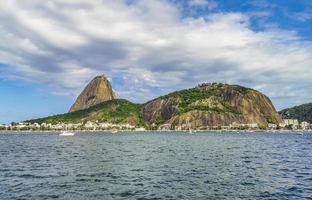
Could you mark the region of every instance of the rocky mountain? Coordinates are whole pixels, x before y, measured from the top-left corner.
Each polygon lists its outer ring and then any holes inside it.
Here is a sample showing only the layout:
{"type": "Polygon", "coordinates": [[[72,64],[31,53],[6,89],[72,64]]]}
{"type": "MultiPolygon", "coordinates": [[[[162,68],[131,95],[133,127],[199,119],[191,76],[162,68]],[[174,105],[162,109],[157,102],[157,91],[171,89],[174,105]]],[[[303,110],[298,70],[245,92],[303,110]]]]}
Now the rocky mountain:
{"type": "Polygon", "coordinates": [[[155,99],[147,103],[143,107],[143,115],[144,119],[147,123],[160,125],[165,123],[170,124],[173,129],[178,127],[203,128],[210,126],[228,126],[234,122],[242,124],[248,124],[255,123],[265,127],[270,123],[279,124],[282,120],[269,98],[257,91],[252,89],[246,88],[236,85],[232,85],[214,83],[210,84],[203,84],[193,88],[172,93],[155,99]]]}
{"type": "Polygon", "coordinates": [[[114,95],[110,85],[105,77],[99,76],[94,79],[84,90],[79,96],[72,108],[70,113],[33,120],[31,122],[45,123],[71,122],[73,123],[91,121],[118,123],[129,123],[133,125],[138,125],[155,128],[165,125],[173,129],[181,128],[204,129],[208,126],[228,126],[233,123],[244,124],[251,124],[256,123],[260,126],[267,127],[269,123],[277,124],[283,122],[279,114],[278,114],[269,98],[255,90],[236,85],[232,85],[216,83],[203,84],[196,87],[174,92],[157,98],[143,104],[135,104],[126,100],[118,99],[114,99],[114,95]]]}
{"type": "Polygon", "coordinates": [[[115,95],[112,89],[112,87],[110,83],[104,75],[102,75],[94,78],[85,88],[78,97],[74,104],[71,107],[69,111],[70,112],[86,109],[97,104],[114,99],[115,99],[115,95]]]}
{"type": "Polygon", "coordinates": [[[305,104],[282,110],[279,113],[281,114],[282,118],[287,119],[297,119],[301,122],[304,121],[308,121],[306,122],[312,123],[312,103],[307,103],[309,104],[305,104]]]}

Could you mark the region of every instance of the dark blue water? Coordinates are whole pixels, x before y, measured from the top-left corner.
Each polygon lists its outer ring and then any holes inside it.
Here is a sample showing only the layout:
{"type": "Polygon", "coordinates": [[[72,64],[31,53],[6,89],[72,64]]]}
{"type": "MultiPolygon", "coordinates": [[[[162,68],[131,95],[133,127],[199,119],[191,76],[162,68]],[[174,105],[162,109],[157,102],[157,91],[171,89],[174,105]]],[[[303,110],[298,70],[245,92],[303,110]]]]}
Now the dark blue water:
{"type": "Polygon", "coordinates": [[[83,133],[70,137],[62,137],[55,134],[31,134],[0,134],[0,199],[6,200],[15,199],[70,199],[74,200],[97,199],[211,199],[215,200],[222,199],[312,199],[312,134],[298,135],[294,134],[250,133],[197,133],[193,135],[185,133],[143,133],[119,134],[83,133]]]}

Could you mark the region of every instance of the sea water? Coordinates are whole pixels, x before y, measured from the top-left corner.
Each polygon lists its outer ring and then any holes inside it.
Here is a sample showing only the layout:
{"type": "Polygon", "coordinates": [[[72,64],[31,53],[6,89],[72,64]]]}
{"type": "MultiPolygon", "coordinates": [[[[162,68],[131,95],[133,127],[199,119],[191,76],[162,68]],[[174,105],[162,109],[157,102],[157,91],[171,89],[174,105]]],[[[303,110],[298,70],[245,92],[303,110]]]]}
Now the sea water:
{"type": "Polygon", "coordinates": [[[114,199],[210,199],[216,200],[227,199],[312,199],[312,134],[278,133],[222,133],[204,132],[192,134],[175,132],[171,133],[164,132],[123,133],[116,134],[83,132],[71,137],[62,137],[55,133],[0,133],[0,199],[6,200],[15,199],[68,199],[72,200],[101,199],[107,200],[114,199]]]}

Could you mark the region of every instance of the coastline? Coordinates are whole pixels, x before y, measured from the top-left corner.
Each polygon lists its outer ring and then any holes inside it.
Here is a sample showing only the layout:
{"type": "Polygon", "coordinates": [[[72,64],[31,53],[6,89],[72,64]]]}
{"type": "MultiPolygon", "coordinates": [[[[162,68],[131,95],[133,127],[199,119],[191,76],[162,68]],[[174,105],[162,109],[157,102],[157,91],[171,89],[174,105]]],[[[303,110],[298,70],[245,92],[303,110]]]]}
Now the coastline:
{"type": "MultiPolygon", "coordinates": [[[[308,133],[312,132],[312,128],[308,130],[194,130],[193,129],[191,133],[190,132],[189,130],[146,130],[142,131],[130,130],[117,130],[117,132],[112,132],[116,130],[69,130],[67,131],[78,133],[84,133],[88,134],[88,133],[109,134],[118,134],[125,133],[129,134],[134,133],[169,133],[167,134],[174,133],[189,133],[191,134],[198,133],[234,133],[232,134],[241,133],[293,133],[308,133]]],[[[25,131],[21,130],[2,130],[1,129],[0,134],[21,134],[19,133],[26,134],[30,133],[33,134],[41,134],[52,133],[50,134],[60,133],[65,130],[29,130],[25,131]]]]}

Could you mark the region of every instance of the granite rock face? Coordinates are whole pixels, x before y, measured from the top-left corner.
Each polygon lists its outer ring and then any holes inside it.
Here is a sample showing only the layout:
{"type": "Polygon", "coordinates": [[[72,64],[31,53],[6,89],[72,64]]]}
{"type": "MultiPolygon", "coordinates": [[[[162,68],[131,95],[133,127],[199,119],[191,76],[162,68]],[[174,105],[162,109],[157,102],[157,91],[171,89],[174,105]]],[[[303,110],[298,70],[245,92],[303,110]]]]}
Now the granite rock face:
{"type": "Polygon", "coordinates": [[[109,100],[115,99],[116,96],[113,91],[110,83],[104,75],[102,75],[94,78],[85,88],[78,97],[75,102],[71,107],[69,111],[70,112],[86,109],[90,107],[109,100]]]}
{"type": "Polygon", "coordinates": [[[235,122],[241,124],[249,124],[256,123],[260,126],[268,126],[268,123],[277,124],[283,121],[275,109],[270,99],[258,91],[236,85],[232,85],[216,83],[211,83],[209,84],[203,84],[191,89],[175,92],[153,100],[145,104],[143,108],[143,116],[145,121],[150,124],[155,124],[159,125],[164,124],[170,124],[172,129],[179,127],[204,128],[208,126],[228,126],[235,122]]]}

